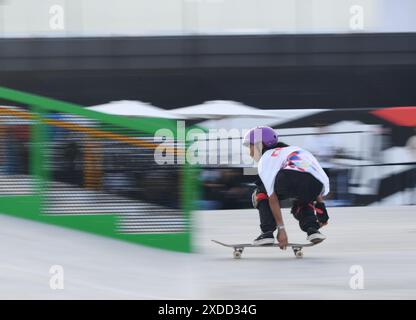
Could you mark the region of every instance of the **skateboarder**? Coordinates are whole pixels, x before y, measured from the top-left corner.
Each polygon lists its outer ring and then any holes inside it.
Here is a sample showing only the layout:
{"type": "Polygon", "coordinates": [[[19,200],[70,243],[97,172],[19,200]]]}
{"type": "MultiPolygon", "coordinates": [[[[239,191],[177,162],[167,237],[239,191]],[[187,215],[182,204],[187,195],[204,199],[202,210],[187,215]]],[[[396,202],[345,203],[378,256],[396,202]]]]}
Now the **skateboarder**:
{"type": "Polygon", "coordinates": [[[277,239],[281,249],[285,249],[288,243],[288,239],[281,212],[279,200],[294,198],[291,213],[299,222],[300,229],[307,233],[307,240],[316,243],[323,241],[326,237],[319,231],[320,227],[324,226],[329,219],[323,198],[329,191],[329,179],[314,156],[307,151],[299,147],[287,145],[278,141],[278,136],[272,128],[263,126],[251,129],[244,138],[243,144],[249,148],[251,157],[258,163],[258,170],[260,179],[256,182],[257,188],[253,194],[253,205],[259,210],[262,234],[254,240],[254,244],[269,244],[274,243],[273,232],[278,229],[277,239]]]}

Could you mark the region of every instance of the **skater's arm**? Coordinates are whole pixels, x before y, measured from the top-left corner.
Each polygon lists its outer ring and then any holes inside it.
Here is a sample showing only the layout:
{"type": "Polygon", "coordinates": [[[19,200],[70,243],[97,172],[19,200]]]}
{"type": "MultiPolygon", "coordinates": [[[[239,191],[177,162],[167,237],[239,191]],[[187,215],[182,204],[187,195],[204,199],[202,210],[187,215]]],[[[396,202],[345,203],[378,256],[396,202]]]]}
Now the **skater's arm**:
{"type": "Polygon", "coordinates": [[[284,224],[282,214],[280,207],[279,201],[275,192],[269,198],[269,204],[277,225],[278,225],[278,232],[277,239],[279,243],[279,247],[282,249],[286,249],[288,242],[288,238],[286,232],[284,228],[284,224]]]}
{"type": "Polygon", "coordinates": [[[269,198],[269,204],[271,209],[277,225],[282,226],[284,226],[284,224],[280,206],[279,201],[275,192],[269,198]]]}

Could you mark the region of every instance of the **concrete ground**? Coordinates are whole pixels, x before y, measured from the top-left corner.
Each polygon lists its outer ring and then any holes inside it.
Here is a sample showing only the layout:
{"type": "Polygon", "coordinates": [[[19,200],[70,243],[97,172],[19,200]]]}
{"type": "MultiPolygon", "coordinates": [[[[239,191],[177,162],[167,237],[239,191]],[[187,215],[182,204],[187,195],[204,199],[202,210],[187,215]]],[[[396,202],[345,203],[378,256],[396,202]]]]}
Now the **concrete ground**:
{"type": "MultiPolygon", "coordinates": [[[[220,246],[209,240],[214,239],[226,242],[249,242],[259,234],[256,210],[220,211],[195,212],[195,231],[196,254],[182,254],[149,248],[76,231],[0,215],[0,299],[26,299],[416,299],[416,206],[394,207],[330,208],[330,225],[322,230],[329,238],[317,246],[304,249],[304,259],[296,259],[291,250],[283,251],[277,248],[246,248],[240,261],[232,258],[232,249],[220,246]],[[51,277],[50,270],[53,265],[62,266],[64,273],[64,290],[53,290],[50,286],[51,277]]],[[[305,242],[305,236],[299,229],[295,221],[285,209],[284,215],[290,242],[305,242]]]]}

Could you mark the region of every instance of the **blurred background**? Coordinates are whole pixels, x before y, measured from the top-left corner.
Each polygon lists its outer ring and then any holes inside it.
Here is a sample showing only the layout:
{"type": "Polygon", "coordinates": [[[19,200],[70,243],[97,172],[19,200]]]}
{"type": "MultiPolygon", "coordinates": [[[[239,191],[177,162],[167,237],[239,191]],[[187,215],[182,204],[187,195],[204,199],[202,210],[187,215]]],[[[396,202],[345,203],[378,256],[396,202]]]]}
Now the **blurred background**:
{"type": "MultiPolygon", "coordinates": [[[[415,259],[416,133],[416,0],[0,0],[0,255],[0,298],[57,299],[267,299],[376,299],[416,297],[415,259]],[[330,177],[331,191],[326,200],[331,221],[323,232],[329,238],[322,245],[305,249],[305,259],[298,261],[290,250],[248,249],[242,261],[233,261],[231,251],[210,241],[215,239],[229,243],[245,243],[258,236],[258,212],[250,203],[257,171],[240,142],[247,130],[258,125],[272,126],[283,142],[311,150],[330,177]],[[191,166],[183,162],[159,163],[155,158],[161,144],[169,148],[160,153],[162,160],[179,155],[184,141],[171,139],[181,135],[187,139],[191,157],[199,166],[191,166]],[[55,266],[65,270],[65,290],[54,287],[55,266]],[[360,281],[354,268],[365,269],[365,291],[350,284],[360,281]],[[58,226],[84,231],[67,230],[58,226]]],[[[292,243],[305,243],[305,236],[283,202],[285,222],[292,243]]]]}
{"type": "MultiPolygon", "coordinates": [[[[158,117],[170,119],[182,119],[206,129],[226,129],[213,143],[227,154],[223,162],[203,163],[199,178],[203,187],[198,205],[202,209],[225,209],[250,208],[254,177],[249,171],[250,165],[232,161],[233,156],[241,157],[244,149],[233,147],[232,141],[240,141],[246,130],[257,125],[269,125],[276,129],[282,141],[306,148],[318,157],[330,177],[332,191],[328,198],[328,205],[342,206],[400,204],[415,204],[416,158],[416,53],[416,3],[411,0],[396,1],[390,0],[321,0],[307,1],[259,0],[128,0],[103,2],[96,0],[0,0],[0,85],[27,92],[76,103],[96,111],[130,117],[158,117]]],[[[100,164],[106,174],[94,188],[128,196],[147,185],[155,190],[161,190],[150,186],[155,180],[141,168],[135,169],[136,162],[129,152],[112,149],[100,164]],[[128,170],[136,172],[134,176],[124,174],[128,170]]],[[[3,175],[27,174],[29,169],[28,159],[29,137],[27,123],[9,121],[1,127],[0,148],[3,152],[0,169],[3,175]]],[[[53,132],[60,144],[53,154],[62,163],[57,169],[61,181],[76,186],[84,186],[88,145],[72,134],[69,138],[58,138],[68,132],[58,130],[53,132]]],[[[4,108],[25,107],[3,99],[4,108]]],[[[174,200],[170,200],[169,207],[178,207],[174,200]]]]}

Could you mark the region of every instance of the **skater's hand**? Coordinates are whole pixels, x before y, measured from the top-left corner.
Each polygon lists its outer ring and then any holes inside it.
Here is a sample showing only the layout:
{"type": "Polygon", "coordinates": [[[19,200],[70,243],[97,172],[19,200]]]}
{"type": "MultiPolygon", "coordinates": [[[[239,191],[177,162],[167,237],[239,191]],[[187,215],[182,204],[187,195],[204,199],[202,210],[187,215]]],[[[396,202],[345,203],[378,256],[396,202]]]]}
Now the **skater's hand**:
{"type": "Polygon", "coordinates": [[[276,236],[278,243],[278,247],[279,245],[280,249],[285,250],[287,248],[288,242],[288,238],[285,230],[283,229],[282,229],[278,231],[277,238],[276,236]]]}
{"type": "Polygon", "coordinates": [[[320,228],[324,227],[324,226],[328,225],[327,221],[326,223],[319,222],[320,228]]]}

